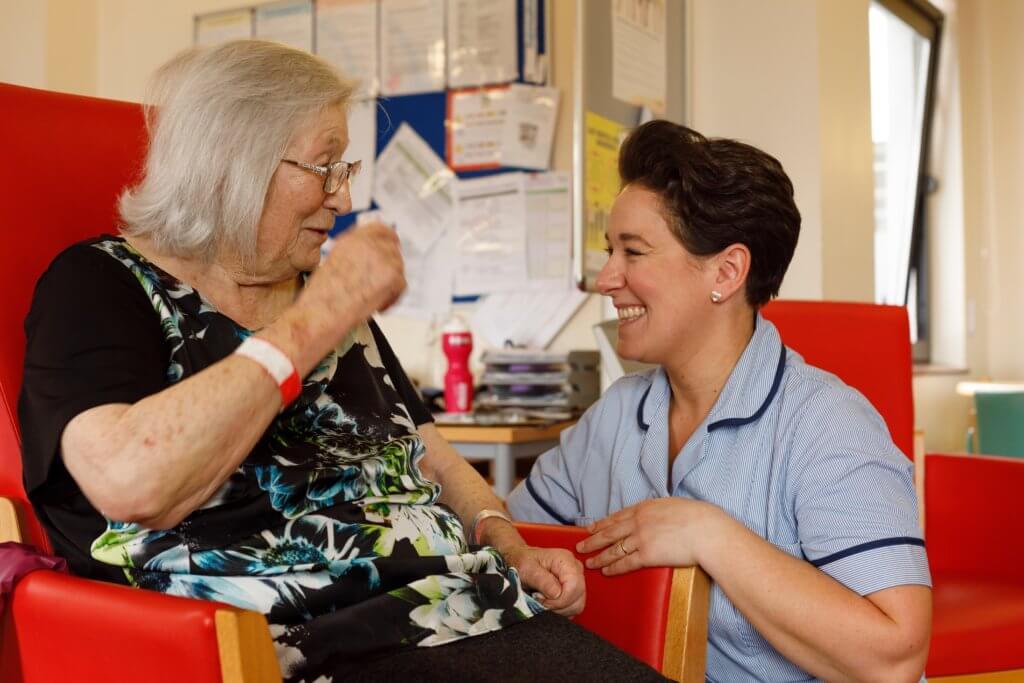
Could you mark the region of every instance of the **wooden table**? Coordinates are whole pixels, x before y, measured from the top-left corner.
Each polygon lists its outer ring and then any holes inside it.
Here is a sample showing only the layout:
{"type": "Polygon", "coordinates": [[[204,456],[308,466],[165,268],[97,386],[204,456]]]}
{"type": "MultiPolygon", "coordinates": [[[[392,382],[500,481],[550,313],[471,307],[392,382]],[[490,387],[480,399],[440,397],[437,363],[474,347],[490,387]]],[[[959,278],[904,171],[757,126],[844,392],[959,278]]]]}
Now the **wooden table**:
{"type": "Polygon", "coordinates": [[[515,464],[517,459],[539,455],[556,445],[561,431],[575,424],[573,420],[538,426],[526,425],[437,425],[438,430],[453,447],[469,461],[489,461],[495,493],[504,499],[512,489],[515,479],[515,464]]]}

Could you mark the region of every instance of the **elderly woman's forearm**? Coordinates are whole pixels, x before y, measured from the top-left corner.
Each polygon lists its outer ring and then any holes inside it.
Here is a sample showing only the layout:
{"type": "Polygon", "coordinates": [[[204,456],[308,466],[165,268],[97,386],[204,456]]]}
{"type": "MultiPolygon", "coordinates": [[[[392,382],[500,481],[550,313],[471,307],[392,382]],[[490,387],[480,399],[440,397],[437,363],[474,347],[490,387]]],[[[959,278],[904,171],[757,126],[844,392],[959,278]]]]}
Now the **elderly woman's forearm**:
{"type": "Polygon", "coordinates": [[[62,455],[68,470],[94,506],[109,518],[126,522],[137,522],[151,528],[170,528],[208,500],[245,458],[279,408],[278,389],[268,374],[253,362],[241,357],[232,356],[169,388],[131,405],[103,406],[82,413],[69,423],[62,437],[62,455]]]}

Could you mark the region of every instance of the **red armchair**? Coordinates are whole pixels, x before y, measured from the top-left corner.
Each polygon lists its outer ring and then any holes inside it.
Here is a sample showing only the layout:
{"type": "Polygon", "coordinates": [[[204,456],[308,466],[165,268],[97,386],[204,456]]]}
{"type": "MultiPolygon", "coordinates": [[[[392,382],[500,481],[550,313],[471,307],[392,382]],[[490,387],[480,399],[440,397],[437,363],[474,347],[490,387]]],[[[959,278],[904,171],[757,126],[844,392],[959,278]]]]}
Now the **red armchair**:
{"type": "Polygon", "coordinates": [[[981,683],[1024,680],[1024,545],[1024,525],[1015,498],[1024,487],[1024,461],[998,458],[915,453],[911,353],[907,314],[903,307],[831,302],[775,301],[764,308],[764,316],[778,325],[783,341],[812,364],[832,372],[863,393],[882,414],[898,447],[915,461],[915,481],[923,510],[924,530],[933,582],[933,633],[925,672],[930,680],[981,683]]]}
{"type": "MultiPolygon", "coordinates": [[[[37,278],[60,250],[80,239],[115,230],[115,197],[138,174],[147,138],[139,105],[55,93],[0,84],[0,146],[7,162],[0,165],[0,223],[8,236],[6,248],[0,251],[0,445],[0,540],[22,540],[50,553],[51,547],[26,498],[22,483],[16,403],[21,384],[25,340],[22,326],[37,278]]],[[[108,680],[112,677],[157,681],[281,681],[264,616],[221,604],[173,597],[39,570],[19,581],[5,608],[0,625],[0,681],[108,680]]],[[[703,680],[709,582],[702,570],[650,569],[611,579],[587,570],[588,605],[578,622],[675,679],[703,680]]],[[[572,548],[584,533],[574,528],[522,525],[523,533],[531,543],[572,548]]]]}

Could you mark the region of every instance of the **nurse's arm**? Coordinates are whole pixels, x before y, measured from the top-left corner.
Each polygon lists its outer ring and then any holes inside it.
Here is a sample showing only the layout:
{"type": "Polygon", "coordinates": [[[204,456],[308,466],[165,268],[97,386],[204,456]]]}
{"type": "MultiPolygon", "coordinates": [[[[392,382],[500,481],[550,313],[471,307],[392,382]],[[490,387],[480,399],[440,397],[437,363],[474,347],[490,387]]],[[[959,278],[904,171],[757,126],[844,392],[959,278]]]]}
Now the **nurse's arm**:
{"type": "Polygon", "coordinates": [[[698,562],[760,634],[786,658],[818,677],[830,681],[918,681],[924,668],[929,643],[932,605],[930,587],[919,585],[904,585],[880,590],[863,597],[804,560],[786,554],[726,514],[711,515],[701,543],[695,548],[698,562]]]}

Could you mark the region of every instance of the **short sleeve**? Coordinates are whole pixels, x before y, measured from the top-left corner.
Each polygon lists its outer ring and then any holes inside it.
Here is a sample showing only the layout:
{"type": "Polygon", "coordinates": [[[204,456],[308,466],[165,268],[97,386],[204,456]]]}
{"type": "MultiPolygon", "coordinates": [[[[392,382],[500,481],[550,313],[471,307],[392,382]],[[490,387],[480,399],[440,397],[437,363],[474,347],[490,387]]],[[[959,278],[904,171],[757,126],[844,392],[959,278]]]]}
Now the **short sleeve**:
{"type": "Polygon", "coordinates": [[[794,442],[792,478],[789,483],[802,551],[812,564],[861,595],[896,586],[910,584],[931,585],[922,532],[919,526],[911,463],[893,444],[883,420],[864,398],[847,391],[839,400],[816,401],[803,416],[798,432],[802,437],[794,442]]]}
{"type": "Polygon", "coordinates": [[[374,321],[370,320],[369,325],[382,362],[395,387],[407,409],[414,425],[418,426],[424,424],[433,422],[433,417],[408,377],[379,327],[374,321]]]}
{"type": "Polygon", "coordinates": [[[582,513],[578,492],[581,482],[582,471],[586,468],[587,457],[595,450],[595,438],[605,409],[610,399],[606,396],[590,407],[575,425],[561,432],[559,445],[540,455],[535,462],[528,477],[521,482],[509,495],[506,502],[513,519],[521,521],[574,525],[582,513]]]}
{"type": "Polygon", "coordinates": [[[58,456],[61,437],[66,425],[81,412],[105,404],[135,402],[165,388],[169,354],[157,314],[132,272],[106,253],[85,243],[75,245],[58,256],[38,281],[25,325],[27,343],[23,383],[18,409],[22,438],[25,489],[31,494],[49,482],[52,476],[67,476],[58,456]]]}

